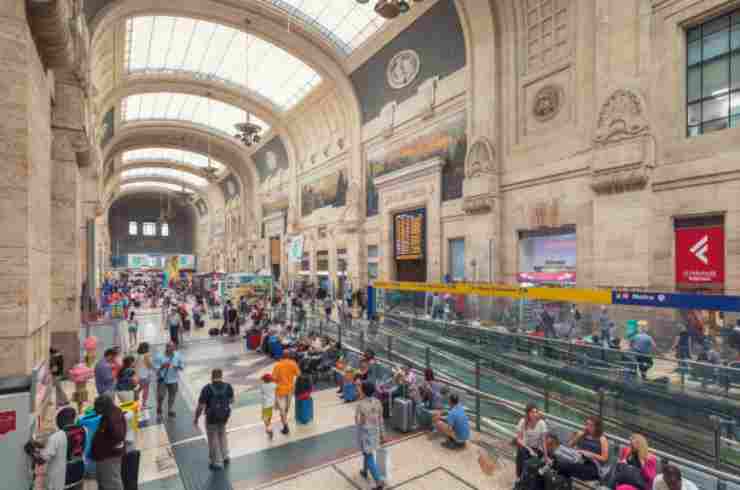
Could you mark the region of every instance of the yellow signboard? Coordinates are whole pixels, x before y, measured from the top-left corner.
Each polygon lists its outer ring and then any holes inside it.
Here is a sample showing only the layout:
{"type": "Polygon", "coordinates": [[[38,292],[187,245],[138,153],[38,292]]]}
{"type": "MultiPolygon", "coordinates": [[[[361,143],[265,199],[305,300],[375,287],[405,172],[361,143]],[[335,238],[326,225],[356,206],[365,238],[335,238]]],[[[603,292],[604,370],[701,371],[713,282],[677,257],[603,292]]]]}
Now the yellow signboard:
{"type": "Polygon", "coordinates": [[[611,290],[605,290],[574,288],[524,288],[497,284],[475,283],[455,283],[451,284],[386,281],[375,281],[372,286],[379,289],[403,291],[429,292],[433,293],[463,295],[474,295],[488,297],[507,297],[517,299],[525,299],[579,303],[612,304],[612,295],[611,290]]]}

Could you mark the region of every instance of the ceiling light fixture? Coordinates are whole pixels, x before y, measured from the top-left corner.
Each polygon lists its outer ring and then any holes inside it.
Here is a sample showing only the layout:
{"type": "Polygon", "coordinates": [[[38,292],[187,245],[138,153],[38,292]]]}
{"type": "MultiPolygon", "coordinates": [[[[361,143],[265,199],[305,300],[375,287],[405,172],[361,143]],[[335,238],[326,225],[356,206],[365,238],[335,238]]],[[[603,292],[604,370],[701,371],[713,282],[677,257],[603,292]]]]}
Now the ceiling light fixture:
{"type": "MultiPolygon", "coordinates": [[[[260,142],[260,133],[262,129],[260,125],[250,122],[250,114],[248,110],[245,110],[246,116],[246,121],[235,125],[237,132],[238,133],[234,136],[241,141],[245,146],[250,147],[260,142]]],[[[247,108],[246,99],[246,93],[249,89],[249,35],[244,36],[245,42],[245,93],[243,106],[247,108]]]]}
{"type": "MultiPolygon", "coordinates": [[[[411,10],[413,4],[419,3],[424,0],[413,0],[413,2],[409,0],[378,0],[374,9],[378,15],[386,19],[393,19],[397,17],[401,14],[405,14],[411,10]]],[[[362,4],[368,3],[368,0],[356,0],[357,3],[362,4]]]]}
{"type": "MultiPolygon", "coordinates": [[[[206,133],[207,139],[207,165],[202,171],[203,176],[211,183],[216,182],[218,169],[214,166],[212,164],[210,152],[210,132],[206,133]]],[[[208,126],[211,127],[211,93],[207,91],[207,116],[208,126]]]]}

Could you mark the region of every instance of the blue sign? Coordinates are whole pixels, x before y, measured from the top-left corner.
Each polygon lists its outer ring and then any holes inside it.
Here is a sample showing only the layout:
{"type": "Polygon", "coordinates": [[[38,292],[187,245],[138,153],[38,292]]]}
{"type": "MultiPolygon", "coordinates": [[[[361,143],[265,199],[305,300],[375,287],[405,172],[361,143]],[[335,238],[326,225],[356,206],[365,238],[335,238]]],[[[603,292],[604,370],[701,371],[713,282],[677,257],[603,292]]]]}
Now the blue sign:
{"type": "Polygon", "coordinates": [[[612,304],[618,304],[667,308],[704,310],[734,312],[740,312],[740,296],[734,296],[688,294],[686,293],[664,293],[640,292],[617,290],[612,290],[612,304]]]}

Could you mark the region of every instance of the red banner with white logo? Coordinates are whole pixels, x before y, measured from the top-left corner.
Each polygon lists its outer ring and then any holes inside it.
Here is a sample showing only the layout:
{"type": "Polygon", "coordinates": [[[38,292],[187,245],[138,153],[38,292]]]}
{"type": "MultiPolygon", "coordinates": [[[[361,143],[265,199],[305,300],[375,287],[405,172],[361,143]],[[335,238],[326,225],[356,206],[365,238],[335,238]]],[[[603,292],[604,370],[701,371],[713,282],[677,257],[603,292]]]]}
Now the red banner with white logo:
{"type": "Polygon", "coordinates": [[[675,229],[676,253],[676,282],[680,284],[723,284],[725,279],[725,247],[724,230],[722,226],[711,227],[675,229]]]}

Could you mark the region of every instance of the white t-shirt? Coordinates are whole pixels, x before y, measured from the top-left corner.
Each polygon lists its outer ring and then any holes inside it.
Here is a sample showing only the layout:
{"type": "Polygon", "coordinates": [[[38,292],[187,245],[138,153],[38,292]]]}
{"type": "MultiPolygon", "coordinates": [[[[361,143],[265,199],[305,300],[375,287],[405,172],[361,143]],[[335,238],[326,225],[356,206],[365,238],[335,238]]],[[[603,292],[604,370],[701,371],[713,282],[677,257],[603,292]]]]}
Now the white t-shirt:
{"type": "MultiPolygon", "coordinates": [[[[661,473],[655,477],[653,485],[653,490],[668,490],[668,487],[664,480],[663,474],[661,473]]],[[[696,484],[688,480],[684,477],[682,477],[682,486],[681,490],[698,490],[696,484]]]]}
{"type": "Polygon", "coordinates": [[[271,382],[272,383],[264,383],[261,385],[262,403],[262,408],[269,408],[273,407],[275,403],[276,391],[276,384],[271,382]]]}
{"type": "Polygon", "coordinates": [[[542,449],[544,445],[544,437],[547,432],[547,426],[545,420],[539,420],[534,428],[524,430],[525,424],[525,420],[523,417],[517,425],[517,432],[519,433],[523,431],[523,438],[525,446],[532,448],[542,449]]]}
{"type": "Polygon", "coordinates": [[[45,447],[41,451],[41,457],[47,462],[45,490],[63,490],[65,485],[67,454],[67,437],[65,431],[59,430],[50,436],[45,447]]]}

